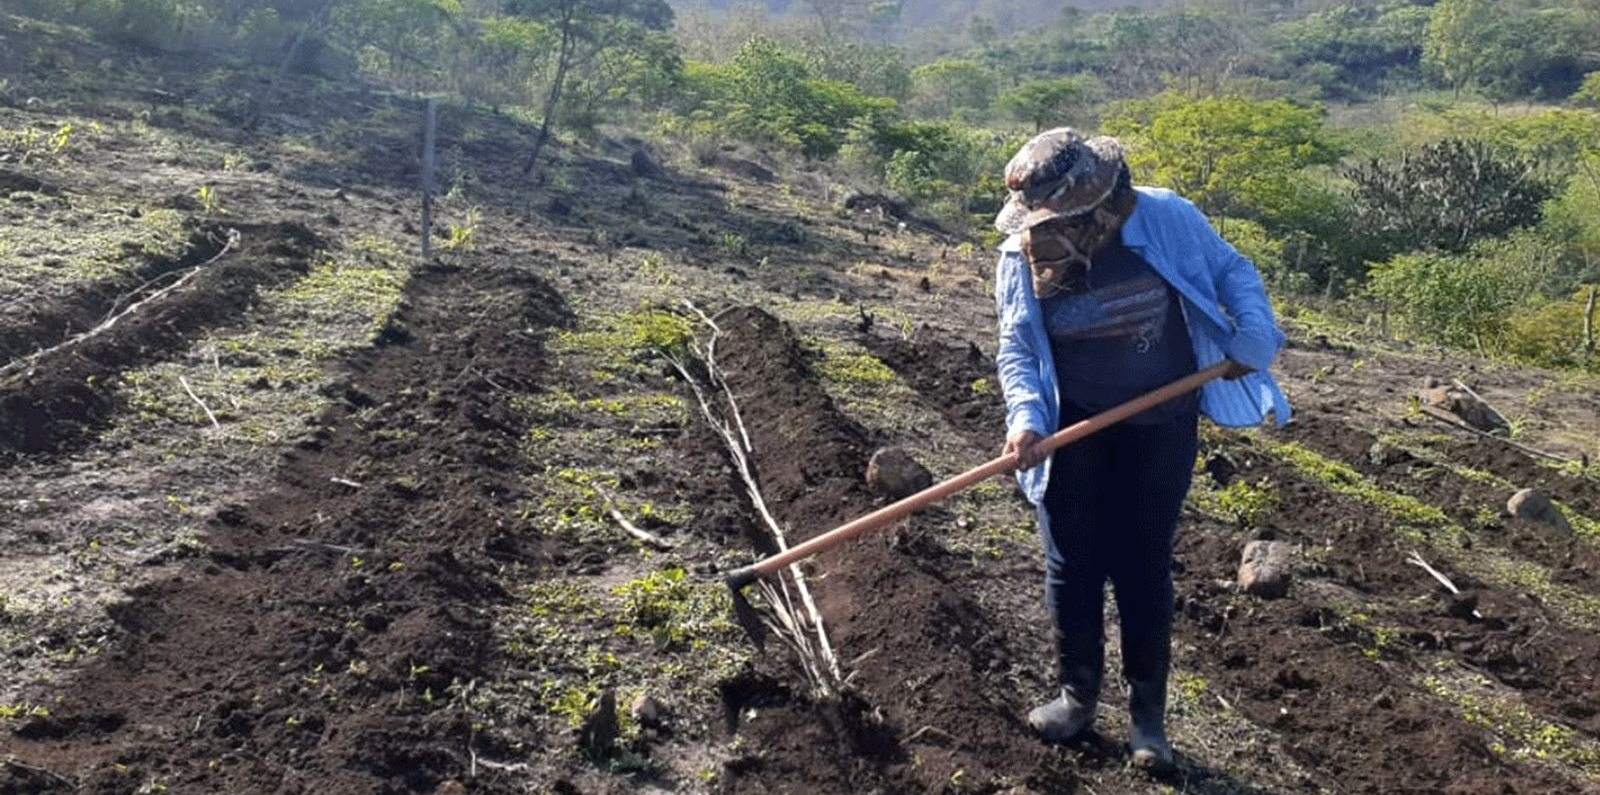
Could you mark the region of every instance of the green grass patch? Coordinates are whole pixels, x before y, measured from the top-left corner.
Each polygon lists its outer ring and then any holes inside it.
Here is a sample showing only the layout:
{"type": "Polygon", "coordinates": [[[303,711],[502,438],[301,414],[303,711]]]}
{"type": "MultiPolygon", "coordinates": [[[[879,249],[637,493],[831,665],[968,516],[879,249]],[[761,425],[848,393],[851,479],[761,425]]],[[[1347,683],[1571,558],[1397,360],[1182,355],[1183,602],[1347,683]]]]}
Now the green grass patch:
{"type": "Polygon", "coordinates": [[[1219,489],[1193,488],[1189,496],[1193,505],[1203,513],[1229,523],[1241,530],[1249,530],[1263,526],[1267,517],[1279,507],[1280,499],[1277,489],[1270,479],[1264,477],[1254,482],[1240,478],[1232,480],[1226,487],[1219,489]]]}
{"type": "Polygon", "coordinates": [[[1452,705],[1465,722],[1490,732],[1496,739],[1490,746],[1496,753],[1516,759],[1533,760],[1560,765],[1585,778],[1600,781],[1600,744],[1565,725],[1549,721],[1537,715],[1513,695],[1497,693],[1489,679],[1480,675],[1454,671],[1447,671],[1425,679],[1423,685],[1436,696],[1452,705]]]}
{"type": "Polygon", "coordinates": [[[1296,444],[1263,441],[1268,450],[1304,474],[1326,485],[1330,490],[1381,509],[1396,521],[1395,532],[1398,537],[1416,544],[1429,546],[1453,558],[1460,568],[1487,582],[1533,593],[1559,618],[1572,626],[1591,631],[1600,630],[1600,597],[1552,582],[1549,570],[1538,564],[1508,557],[1502,552],[1487,546],[1468,544],[1469,535],[1465,529],[1448,518],[1440,509],[1408,496],[1385,491],[1343,463],[1331,460],[1296,444]]]}
{"type": "Polygon", "coordinates": [[[25,297],[62,294],[82,282],[104,280],[133,272],[159,257],[176,257],[184,251],[189,241],[182,216],[174,211],[149,209],[139,212],[123,205],[75,197],[70,205],[54,197],[20,192],[0,201],[0,302],[25,297]]]}
{"type": "Polygon", "coordinates": [[[844,412],[870,426],[891,430],[906,423],[905,412],[917,410],[917,395],[893,370],[859,344],[816,336],[806,336],[801,339],[801,346],[811,354],[811,365],[818,377],[823,390],[833,398],[844,412]]]}
{"type": "Polygon", "coordinates": [[[1275,442],[1263,440],[1268,450],[1307,476],[1323,484],[1332,490],[1382,509],[1399,522],[1398,533],[1412,540],[1419,540],[1423,530],[1455,529],[1455,525],[1442,510],[1407,495],[1384,490],[1344,463],[1331,459],[1293,442],[1275,442]]]}
{"type": "Polygon", "coordinates": [[[732,620],[726,590],[720,582],[695,582],[682,568],[670,566],[609,586],[581,578],[547,580],[524,590],[520,606],[500,624],[509,628],[505,650],[523,666],[524,684],[536,709],[565,728],[575,728],[593,711],[603,689],[616,690],[625,747],[637,731],[627,713],[628,704],[641,692],[670,697],[678,706],[713,713],[720,709],[715,685],[732,677],[749,661],[748,643],[732,620]]]}
{"type": "MultiPolygon", "coordinates": [[[[1454,462],[1427,446],[1412,444],[1405,439],[1392,435],[1384,435],[1380,441],[1403,450],[1431,465],[1442,468],[1464,479],[1503,490],[1508,498],[1523,487],[1487,471],[1480,470],[1454,462]]],[[[1600,521],[1584,515],[1567,505],[1552,499],[1552,502],[1568,521],[1577,535],[1593,543],[1600,543],[1600,521]]]]}
{"type": "Polygon", "coordinates": [[[559,356],[578,356],[588,360],[599,380],[605,381],[617,376],[641,376],[657,370],[666,357],[687,358],[688,350],[694,339],[694,328],[687,318],[662,310],[646,310],[638,312],[592,317],[585,319],[576,330],[559,333],[550,343],[549,350],[559,356]]]}
{"type": "MultiPolygon", "coordinates": [[[[127,371],[120,376],[119,393],[128,409],[111,432],[118,439],[150,434],[154,425],[207,426],[211,422],[182,385],[185,381],[223,426],[222,438],[262,445],[281,443],[303,429],[302,417],[318,412],[327,402],[316,390],[327,378],[328,361],[372,344],[397,309],[410,275],[409,260],[397,248],[376,239],[364,239],[345,249],[324,253],[306,276],[290,284],[262,292],[258,305],[237,325],[200,340],[176,360],[127,371]]],[[[189,444],[193,438],[179,436],[180,443],[189,444]]]]}

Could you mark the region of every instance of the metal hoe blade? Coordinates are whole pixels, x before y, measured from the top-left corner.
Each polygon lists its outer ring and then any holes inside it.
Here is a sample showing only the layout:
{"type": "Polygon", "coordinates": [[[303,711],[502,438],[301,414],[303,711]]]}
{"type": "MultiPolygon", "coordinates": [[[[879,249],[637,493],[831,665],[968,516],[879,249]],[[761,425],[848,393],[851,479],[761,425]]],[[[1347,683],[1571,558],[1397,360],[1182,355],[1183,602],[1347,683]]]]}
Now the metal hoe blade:
{"type": "Polygon", "coordinates": [[[765,652],[765,644],[769,631],[760,613],[749,601],[744,592],[744,588],[758,579],[760,575],[754,566],[749,566],[734,571],[725,576],[724,582],[729,587],[736,619],[759,652],[765,652]]]}

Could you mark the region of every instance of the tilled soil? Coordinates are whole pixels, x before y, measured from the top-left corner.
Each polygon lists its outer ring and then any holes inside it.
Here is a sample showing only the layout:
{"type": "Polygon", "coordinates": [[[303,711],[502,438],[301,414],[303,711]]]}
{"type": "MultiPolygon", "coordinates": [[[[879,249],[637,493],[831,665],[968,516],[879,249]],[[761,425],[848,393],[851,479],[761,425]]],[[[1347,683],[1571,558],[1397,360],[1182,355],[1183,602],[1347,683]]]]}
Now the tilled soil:
{"type": "MultiPolygon", "coordinates": [[[[1406,393],[1425,375],[1466,377],[1499,404],[1517,406],[1533,441],[1574,459],[1599,432],[1591,390],[1546,372],[1298,336],[1274,369],[1299,411],[1288,428],[1205,433],[1206,458],[1179,533],[1173,717],[1179,771],[1155,782],[1126,768],[1124,696],[1108,686],[1097,734],[1059,749],[1032,739],[1023,716],[1053,688],[1031,511],[1003,480],[826,553],[805,565],[846,683],[836,695],[819,696],[781,643],[709,681],[692,681],[693,663],[716,656],[728,628],[701,616],[689,638],[643,633],[622,615],[649,575],[690,570],[701,595],[721,571],[773,549],[719,439],[693,414],[694,398],[659,355],[603,323],[639,310],[673,313],[687,297],[716,318],[719,361],[739,406],[765,502],[794,543],[885,504],[861,478],[873,448],[890,442],[926,452],[938,477],[994,456],[1004,412],[993,380],[993,319],[982,268],[943,260],[954,241],[829,206],[815,174],[792,173],[792,192],[705,171],[645,180],[626,164],[632,145],[608,139],[599,153],[558,152],[538,185],[509,174],[529,132],[503,117],[451,108],[443,136],[465,139],[452,155],[482,212],[481,249],[453,252],[415,270],[397,312],[320,387],[328,407],[288,443],[259,443],[272,464],[217,472],[271,472],[261,483],[214,483],[222,505],[204,510],[204,541],[135,569],[98,654],[70,658],[54,638],[21,638],[8,654],[61,654],[54,680],[6,685],[22,701],[0,705],[0,793],[861,792],[896,793],[1523,793],[1600,791],[1598,551],[1591,524],[1568,537],[1502,513],[1513,487],[1537,487],[1592,523],[1600,510],[1592,469],[1555,468],[1503,443],[1462,437],[1405,411],[1406,393]],[[1286,599],[1247,597],[1233,584],[1244,543],[1270,537],[1293,546],[1297,575],[1286,599]],[[627,736],[600,739],[590,691],[625,689],[652,676],[664,718],[619,705],[627,736]],[[1247,483],[1276,499],[1242,522],[1215,508],[1225,482],[1247,483]],[[1285,443],[1344,467],[1321,475],[1291,461],[1285,443]],[[647,544],[619,530],[620,505],[657,537],[647,544]],[[822,340],[872,354],[840,368],[822,340]],[[863,319],[892,307],[905,317],[896,330],[863,319]],[[1453,595],[1408,557],[1415,553],[1461,590],[1453,595]],[[603,328],[586,352],[574,339],[603,328]]],[[[248,193],[257,174],[230,174],[227,198],[253,221],[234,249],[184,286],[81,344],[44,356],[0,380],[0,474],[33,483],[0,508],[29,518],[17,548],[70,560],[133,504],[188,507],[176,488],[121,472],[116,494],[97,494],[103,427],[129,408],[117,376],[173,356],[250,309],[263,289],[305,276],[335,229],[411,235],[400,210],[416,174],[410,130],[360,116],[409,106],[365,91],[330,97],[305,95],[361,131],[336,158],[285,158],[266,198],[248,193]],[[56,476],[94,510],[51,506],[56,476]]],[[[126,300],[217,254],[202,247],[35,305],[0,322],[6,362],[94,326],[126,300]]],[[[167,108],[150,116],[170,135],[212,132],[272,167],[271,147],[216,120],[167,108]]],[[[70,180],[2,170],[0,191],[53,192],[70,180]]],[[[81,168],[124,177],[123,152],[81,168]]],[[[49,596],[72,597],[70,570],[56,575],[49,596]]],[[[204,450],[184,473],[206,486],[204,450]]],[[[0,599],[0,629],[19,622],[0,599]]]]}
{"type": "Polygon", "coordinates": [[[313,232],[297,224],[276,224],[232,230],[213,228],[197,234],[188,253],[174,261],[161,260],[110,283],[87,285],[81,292],[33,311],[31,322],[0,325],[0,339],[13,355],[0,355],[12,370],[0,375],[0,455],[57,452],[97,428],[119,406],[113,393],[117,375],[131,368],[158,360],[208,329],[236,316],[253,303],[258,289],[305,273],[319,241],[313,232]],[[154,298],[146,311],[130,312],[140,301],[154,298]],[[186,288],[168,295],[159,292],[169,284],[186,288]],[[238,251],[231,249],[230,235],[237,235],[238,251]]]}
{"type": "Polygon", "coordinates": [[[140,587],[113,614],[124,635],[115,653],[79,672],[49,715],[22,723],[7,745],[13,760],[0,784],[6,791],[64,791],[65,782],[38,771],[73,770],[79,783],[71,791],[126,793],[157,779],[176,792],[427,792],[466,770],[474,732],[463,712],[435,707],[451,689],[482,678],[494,664],[486,612],[505,596],[491,575],[495,554],[538,558],[538,539],[505,539],[495,528],[518,498],[518,435],[496,388],[532,388],[540,371],[542,334],[566,319],[562,298],[531,276],[437,268],[417,276],[403,322],[412,340],[376,349],[352,365],[340,404],[296,448],[284,451],[280,477],[254,501],[222,509],[211,527],[212,555],[178,576],[140,587]],[[500,308],[490,323],[461,325],[467,306],[500,308]],[[416,431],[406,438],[382,432],[395,429],[416,431]]]}

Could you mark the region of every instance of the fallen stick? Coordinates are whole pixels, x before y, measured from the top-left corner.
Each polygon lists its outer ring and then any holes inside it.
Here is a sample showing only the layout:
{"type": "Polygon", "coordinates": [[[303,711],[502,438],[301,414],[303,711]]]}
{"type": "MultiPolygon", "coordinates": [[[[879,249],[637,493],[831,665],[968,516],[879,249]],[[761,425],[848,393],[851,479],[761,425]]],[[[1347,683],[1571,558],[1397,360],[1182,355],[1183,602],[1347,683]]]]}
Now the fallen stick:
{"type": "Polygon", "coordinates": [[[597,484],[592,484],[595,491],[605,500],[607,511],[623,530],[635,538],[660,550],[671,550],[674,545],[664,539],[641,528],[629,521],[617,506],[617,502],[609,492],[597,484]]]}
{"type": "Polygon", "coordinates": [[[47,777],[67,786],[73,786],[74,782],[66,777],[45,768],[24,763],[13,757],[9,757],[4,760],[7,766],[47,777]]]}
{"type": "Polygon", "coordinates": [[[1450,413],[1436,407],[1427,405],[1421,405],[1417,407],[1426,415],[1438,421],[1480,437],[1495,440],[1527,453],[1563,463],[1573,463],[1571,459],[1522,444],[1504,437],[1489,433],[1473,427],[1458,419],[1450,413]]]}
{"type": "Polygon", "coordinates": [[[59,351],[79,345],[111,329],[118,321],[146,305],[182,287],[196,275],[231,251],[237,244],[240,236],[237,230],[229,229],[227,241],[221,251],[204,263],[194,266],[182,277],[173,283],[128,306],[123,310],[91,329],[62,343],[15,360],[0,368],[0,377],[5,377],[59,351]]]}
{"type": "MultiPolygon", "coordinates": [[[[1433,567],[1415,551],[1412,551],[1406,559],[1407,563],[1420,567],[1454,595],[1458,595],[1462,592],[1447,576],[1433,567]]],[[[1481,613],[1475,607],[1471,613],[1475,618],[1482,619],[1481,613]]]]}
{"type": "MultiPolygon", "coordinates": [[[[789,548],[782,526],[767,507],[750,455],[754,448],[733,392],[716,364],[715,349],[721,330],[714,320],[689,301],[683,303],[712,330],[703,350],[692,350],[704,364],[709,385],[703,386],[686,363],[676,357],[668,358],[694,392],[705,420],[722,438],[754,509],[761,518],[780,552],[789,548]],[[718,411],[707,388],[718,390],[727,413],[718,411]]],[[[789,592],[789,580],[779,580],[782,592],[769,581],[763,580],[758,586],[773,609],[782,636],[794,646],[808,675],[825,695],[835,693],[845,680],[803,570],[797,562],[787,567],[804,611],[805,622],[794,608],[789,592]],[[814,648],[804,626],[809,622],[817,644],[814,648]]]]}
{"type": "Polygon", "coordinates": [[[183,388],[191,399],[198,404],[214,427],[219,430],[221,429],[220,423],[204,401],[194,392],[184,376],[179,375],[178,380],[183,388]]]}

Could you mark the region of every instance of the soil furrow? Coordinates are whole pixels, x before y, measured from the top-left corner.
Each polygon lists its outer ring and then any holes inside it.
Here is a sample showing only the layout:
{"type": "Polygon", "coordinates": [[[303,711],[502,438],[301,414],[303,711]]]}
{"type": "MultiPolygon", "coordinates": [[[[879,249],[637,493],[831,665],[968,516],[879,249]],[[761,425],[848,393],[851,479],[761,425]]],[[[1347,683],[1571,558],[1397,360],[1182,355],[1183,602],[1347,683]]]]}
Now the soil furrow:
{"type": "MultiPolygon", "coordinates": [[[[516,511],[519,459],[515,417],[500,389],[534,390],[543,354],[538,331],[565,321],[562,298],[534,278],[506,273],[433,269],[419,274],[410,287],[410,306],[399,318],[415,341],[375,349],[354,363],[342,403],[324,417],[317,431],[284,456],[278,483],[255,501],[220,510],[211,528],[212,560],[140,589],[113,614],[124,635],[113,654],[81,671],[59,692],[38,694],[51,713],[25,722],[6,745],[26,767],[0,772],[0,788],[28,786],[28,791],[125,792],[154,783],[171,792],[267,791],[332,793],[417,792],[467,777],[472,749],[491,752],[463,706],[474,682],[488,677],[495,662],[487,610],[503,598],[487,548],[500,520],[516,511]],[[40,788],[32,769],[47,771],[66,786],[40,788]],[[467,313],[466,306],[495,307],[495,312],[467,313]]],[[[516,544],[521,557],[539,557],[537,539],[494,537],[495,545],[516,544]]],[[[510,791],[505,785],[479,779],[476,792],[510,791]]]]}
{"type": "MultiPolygon", "coordinates": [[[[192,282],[121,319],[111,329],[43,357],[0,382],[0,461],[8,455],[48,453],[85,438],[117,408],[116,374],[157,360],[209,329],[228,322],[248,309],[261,287],[308,272],[314,252],[323,245],[318,237],[305,227],[288,223],[241,227],[238,248],[197,275],[192,282]]],[[[174,267],[194,258],[203,263],[222,248],[214,239],[208,248],[195,249],[174,267]]],[[[58,310],[65,317],[94,326],[104,317],[85,322],[85,307],[65,306],[58,310]]],[[[52,338],[54,331],[44,326],[28,333],[33,341],[52,338]]],[[[109,293],[91,302],[97,306],[118,297],[109,293]]]]}
{"type": "MultiPolygon", "coordinates": [[[[956,783],[983,792],[1026,782],[1054,791],[1069,791],[1075,779],[1060,756],[1028,736],[1016,704],[1017,694],[997,675],[1010,651],[985,612],[933,565],[922,565],[883,533],[821,555],[815,569],[825,577],[817,589],[825,620],[845,662],[850,660],[861,705],[847,699],[839,708],[793,703],[767,711],[740,730],[772,744],[759,767],[738,775],[736,791],[844,791],[871,779],[894,791],[937,791],[956,783]],[[865,770],[842,770],[825,759],[847,748],[865,770]],[[820,728],[842,722],[846,731],[829,733],[833,742],[817,742],[820,728]]],[[[798,541],[871,509],[873,501],[861,478],[869,452],[864,431],[834,410],[785,326],[759,310],[736,310],[718,319],[725,334],[721,357],[734,393],[749,396],[742,405],[767,499],[798,541]]]]}

